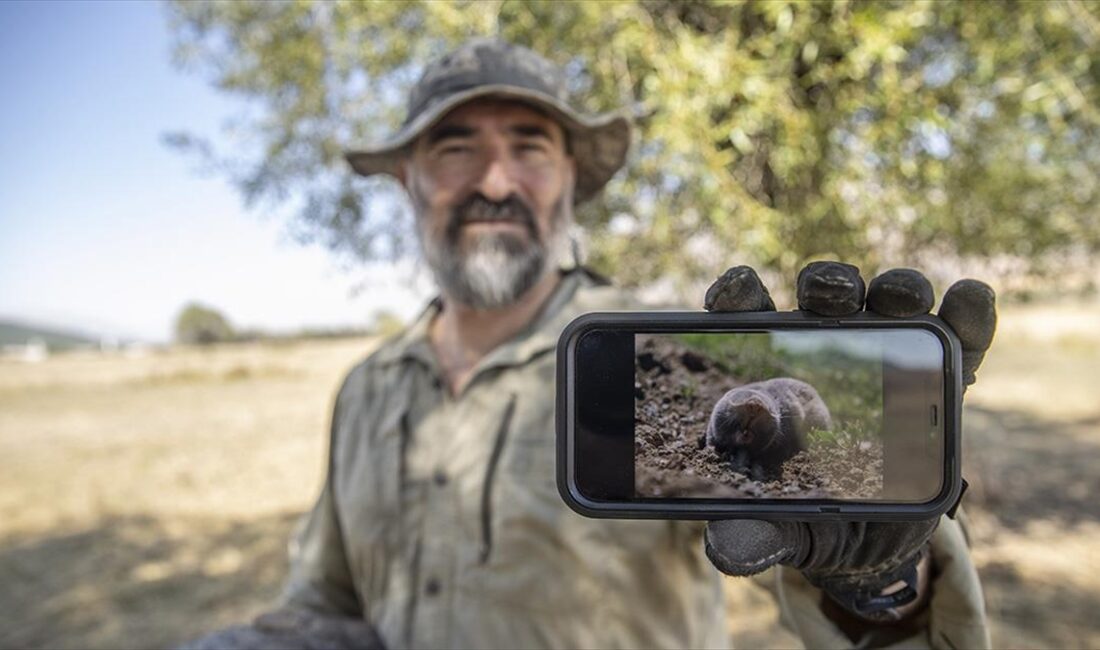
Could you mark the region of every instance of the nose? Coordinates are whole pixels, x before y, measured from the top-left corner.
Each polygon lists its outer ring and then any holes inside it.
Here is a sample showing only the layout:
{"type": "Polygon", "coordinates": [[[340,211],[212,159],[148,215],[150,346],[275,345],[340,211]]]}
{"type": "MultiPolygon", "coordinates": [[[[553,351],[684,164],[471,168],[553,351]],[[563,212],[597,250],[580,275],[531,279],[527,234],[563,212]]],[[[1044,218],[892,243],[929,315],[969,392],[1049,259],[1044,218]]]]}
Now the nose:
{"type": "Polygon", "coordinates": [[[516,190],[515,182],[510,173],[507,158],[498,150],[494,150],[479,180],[477,188],[483,196],[492,201],[503,201],[516,190]]]}

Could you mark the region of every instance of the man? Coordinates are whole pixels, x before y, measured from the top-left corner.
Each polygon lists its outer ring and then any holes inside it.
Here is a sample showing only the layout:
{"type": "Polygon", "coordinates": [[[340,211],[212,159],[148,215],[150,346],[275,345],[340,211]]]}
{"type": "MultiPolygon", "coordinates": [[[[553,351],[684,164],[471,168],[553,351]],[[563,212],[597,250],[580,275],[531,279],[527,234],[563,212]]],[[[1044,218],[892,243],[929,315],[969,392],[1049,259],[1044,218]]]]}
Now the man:
{"type": "MultiPolygon", "coordinates": [[[[891,642],[973,647],[988,644],[980,591],[958,523],[949,519],[909,524],[808,524],[729,521],[703,526],[684,522],[587,520],[568,510],[555,487],[554,348],[564,324],[586,311],[641,307],[632,298],[581,267],[558,267],[569,251],[573,205],[593,197],[624,163],[631,129],[622,115],[583,116],[567,105],[562,72],[528,49],[479,38],[430,65],[411,95],[405,124],[388,142],[347,156],[359,174],[387,173],[398,179],[412,200],[420,244],[441,292],[411,327],[351,371],[338,395],[333,417],[327,480],[317,504],[299,528],[292,550],[292,571],[279,609],[232,636],[214,635],[193,646],[346,647],[723,647],[728,645],[719,570],[746,576],[783,563],[775,585],[785,618],[810,646],[891,642]]],[[[992,291],[972,281],[951,288],[940,311],[966,344],[970,381],[993,332],[992,291]]],[[[799,279],[799,307],[831,314],[856,312],[864,306],[864,283],[853,266],[827,263],[808,266],[799,279]]],[[[894,316],[929,311],[932,287],[915,271],[895,271],[874,279],[867,295],[869,307],[894,316]]],[[[705,298],[710,310],[775,309],[753,270],[737,266],[718,279],[705,298]]]]}

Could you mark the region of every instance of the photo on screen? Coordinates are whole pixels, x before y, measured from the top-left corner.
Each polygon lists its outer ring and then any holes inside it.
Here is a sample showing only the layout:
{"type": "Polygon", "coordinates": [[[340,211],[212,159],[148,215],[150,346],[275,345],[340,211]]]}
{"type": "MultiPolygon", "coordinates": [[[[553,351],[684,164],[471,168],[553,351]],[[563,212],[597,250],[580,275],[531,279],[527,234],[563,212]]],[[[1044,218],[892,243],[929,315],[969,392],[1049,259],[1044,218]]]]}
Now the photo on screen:
{"type": "Polygon", "coordinates": [[[937,391],[942,391],[942,349],[931,335],[921,332],[807,330],[635,335],[634,438],[634,485],[636,498],[813,499],[917,501],[934,497],[942,479],[942,424],[936,420],[937,391]]]}

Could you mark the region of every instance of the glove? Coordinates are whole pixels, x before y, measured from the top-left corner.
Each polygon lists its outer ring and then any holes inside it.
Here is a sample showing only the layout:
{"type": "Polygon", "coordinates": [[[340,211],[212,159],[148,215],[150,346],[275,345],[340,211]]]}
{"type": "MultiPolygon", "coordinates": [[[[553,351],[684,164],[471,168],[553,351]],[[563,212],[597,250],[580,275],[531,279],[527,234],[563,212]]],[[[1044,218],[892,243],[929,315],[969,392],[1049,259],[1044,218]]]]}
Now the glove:
{"type": "MultiPolygon", "coordinates": [[[[899,608],[917,599],[917,567],[939,518],[914,522],[774,522],[755,520],[712,521],[706,526],[705,545],[708,557],[721,572],[736,576],[751,576],[779,563],[794,568],[848,611],[866,620],[884,622],[900,619],[899,608]],[[904,588],[882,593],[900,580],[904,588]]],[[[816,262],[804,267],[797,279],[798,308],[824,315],[842,316],[866,309],[883,315],[905,317],[928,313],[935,302],[931,284],[920,272],[910,269],[893,269],[874,278],[867,289],[857,267],[837,262],[816,262]]],[[[976,372],[992,339],[996,323],[995,294],[987,284],[970,279],[954,283],[944,296],[938,315],[953,329],[961,342],[964,388],[974,382],[976,372]]],[[[754,270],[744,265],[728,269],[706,292],[705,309],[716,312],[775,310],[774,302],[754,270]]]]}

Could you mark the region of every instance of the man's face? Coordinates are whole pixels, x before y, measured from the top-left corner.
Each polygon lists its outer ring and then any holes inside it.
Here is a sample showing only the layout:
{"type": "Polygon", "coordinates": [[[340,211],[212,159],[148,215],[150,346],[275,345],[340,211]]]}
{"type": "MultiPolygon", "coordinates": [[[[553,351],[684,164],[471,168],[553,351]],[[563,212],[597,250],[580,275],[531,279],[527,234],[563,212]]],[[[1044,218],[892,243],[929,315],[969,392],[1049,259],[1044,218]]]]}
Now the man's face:
{"type": "Polygon", "coordinates": [[[571,223],[575,165],[566,151],[565,132],[555,120],[522,103],[498,100],[477,100],[454,109],[418,139],[403,169],[401,181],[410,194],[416,214],[418,234],[428,263],[445,294],[475,308],[499,308],[513,303],[532,287],[558,258],[568,244],[567,226],[571,223]]]}

